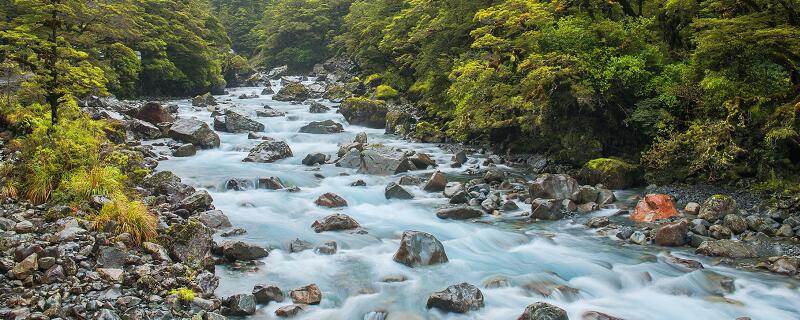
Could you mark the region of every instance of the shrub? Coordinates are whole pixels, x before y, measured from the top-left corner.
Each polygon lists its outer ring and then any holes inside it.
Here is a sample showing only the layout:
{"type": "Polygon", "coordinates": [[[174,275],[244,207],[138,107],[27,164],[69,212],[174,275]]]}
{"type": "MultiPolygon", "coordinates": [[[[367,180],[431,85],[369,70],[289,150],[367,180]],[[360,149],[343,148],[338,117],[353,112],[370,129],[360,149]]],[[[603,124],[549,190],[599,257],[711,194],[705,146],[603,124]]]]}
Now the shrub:
{"type": "Polygon", "coordinates": [[[98,213],[90,217],[95,229],[100,231],[107,232],[112,230],[105,230],[108,223],[114,221],[117,225],[113,231],[116,235],[124,233],[129,233],[136,244],[151,240],[156,237],[156,227],[158,220],[156,216],[150,213],[144,203],[140,201],[131,201],[121,194],[115,194],[110,202],[106,203],[98,213]]]}
{"type": "Polygon", "coordinates": [[[377,87],[376,92],[376,98],[380,99],[382,100],[395,98],[399,96],[399,92],[390,86],[388,85],[382,84],[377,87]]]}
{"type": "Polygon", "coordinates": [[[109,195],[123,192],[127,178],[118,168],[110,166],[97,166],[89,169],[79,168],[62,182],[59,188],[64,194],[66,199],[79,202],[88,201],[94,196],[99,195],[109,195]]]}

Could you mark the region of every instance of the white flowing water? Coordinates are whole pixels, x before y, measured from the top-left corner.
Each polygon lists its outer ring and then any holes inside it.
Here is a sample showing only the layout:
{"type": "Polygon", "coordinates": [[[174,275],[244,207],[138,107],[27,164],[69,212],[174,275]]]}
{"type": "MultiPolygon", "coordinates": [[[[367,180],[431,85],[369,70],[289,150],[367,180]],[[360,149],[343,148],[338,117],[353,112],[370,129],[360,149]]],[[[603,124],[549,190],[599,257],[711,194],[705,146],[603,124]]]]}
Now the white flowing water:
{"type": "MultiPolygon", "coordinates": [[[[370,142],[429,153],[451,179],[464,178],[462,170],[449,168],[451,156],[432,144],[411,143],[378,130],[349,125],[335,109],[323,114],[310,114],[306,105],[272,101],[270,96],[243,100],[227,96],[217,96],[218,101],[228,100],[265,125],[267,136],[286,140],[294,153],[293,157],[269,164],[241,162],[249,150],[261,141],[248,139],[246,134],[219,133],[222,143],[219,149],[199,151],[196,156],[162,161],[158,170],[170,170],[182,178],[183,182],[210,191],[216,207],[225,212],[235,226],[247,229],[245,236],[232,237],[273,249],[257,271],[239,271],[218,265],[217,274],[221,278],[218,296],[250,292],[255,284],[277,284],[287,295],[285,302],[260,305],[254,319],[275,319],[275,309],[291,303],[288,290],[316,282],[322,291],[322,304],[309,307],[295,319],[368,319],[370,311],[388,312],[388,319],[515,319],[531,303],[545,301],[567,310],[570,319],[580,319],[585,311],[598,311],[627,319],[734,319],[745,315],[755,319],[800,319],[800,290],[796,281],[786,277],[742,271],[712,264],[713,260],[695,256],[687,249],[675,249],[672,254],[702,261],[706,269],[690,272],[682,271],[664,262],[664,248],[649,248],[626,244],[583,227],[582,222],[592,215],[553,222],[523,223],[517,218],[518,212],[496,217],[487,215],[479,222],[440,220],[434,213],[448,202],[440,193],[427,193],[412,187],[415,200],[386,200],[383,188],[400,176],[375,176],[358,174],[353,170],[326,164],[317,169],[300,164],[305,154],[319,152],[335,156],[339,143],[351,142],[358,132],[367,132],[370,142]],[[391,260],[404,229],[429,232],[442,241],[450,261],[439,265],[410,268],[391,260]],[[432,293],[463,281],[482,288],[486,307],[466,314],[451,314],[425,308],[427,297],[432,293]],[[287,185],[300,187],[302,191],[294,193],[281,190],[224,191],[223,184],[230,178],[254,178],[275,175],[287,185]],[[335,212],[342,212],[356,219],[369,233],[328,232],[316,233],[310,227],[315,220],[335,212]],[[340,250],[335,255],[317,255],[311,250],[289,254],[288,243],[298,238],[313,243],[335,240],[340,250]],[[344,124],[345,133],[327,135],[297,133],[300,127],[310,122],[331,119],[344,124]],[[325,192],[333,192],[348,200],[349,206],[340,210],[317,207],[312,201],[325,192]],[[562,294],[556,291],[547,298],[524,286],[531,283],[564,285],[578,290],[577,294],[562,294]],[[287,113],[287,117],[255,118],[255,111],[263,109],[264,104],[287,113]],[[506,278],[510,286],[498,288],[484,288],[484,282],[495,277],[506,278]],[[724,276],[735,279],[733,292],[722,290],[719,282],[724,276]],[[404,276],[407,281],[387,283],[382,280],[389,276],[404,276]],[[359,179],[365,180],[367,187],[354,187],[349,184],[359,179]]],[[[193,117],[212,124],[211,112],[194,108],[186,101],[177,101],[180,117],[193,117]]],[[[229,90],[232,95],[260,92],[262,88],[240,88],[229,90]]],[[[426,178],[433,170],[408,173],[426,178]]],[[[521,211],[531,209],[520,203],[521,211]]],[[[593,215],[609,214],[602,211],[593,215]]]]}

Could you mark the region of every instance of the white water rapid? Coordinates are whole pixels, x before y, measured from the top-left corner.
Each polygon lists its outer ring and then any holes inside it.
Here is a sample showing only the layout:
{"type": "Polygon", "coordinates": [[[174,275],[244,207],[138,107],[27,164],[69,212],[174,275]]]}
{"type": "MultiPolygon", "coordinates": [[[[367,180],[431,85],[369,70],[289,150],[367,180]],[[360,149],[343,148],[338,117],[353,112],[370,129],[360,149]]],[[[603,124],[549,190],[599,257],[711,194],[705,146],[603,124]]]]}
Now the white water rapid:
{"type": "MultiPolygon", "coordinates": [[[[229,100],[250,116],[266,126],[265,136],[286,140],[295,156],[269,164],[241,162],[249,150],[261,141],[248,139],[246,134],[220,133],[221,148],[198,151],[196,156],[163,160],[157,170],[171,170],[186,183],[209,191],[214,199],[214,205],[229,217],[234,226],[246,229],[248,233],[238,237],[217,239],[237,239],[273,249],[258,271],[243,271],[217,265],[217,274],[221,279],[217,295],[223,297],[237,293],[250,293],[255,284],[277,284],[287,295],[289,290],[315,282],[322,290],[322,304],[309,307],[293,319],[373,319],[376,311],[386,312],[389,319],[516,319],[528,304],[545,301],[567,310],[570,319],[580,319],[585,311],[598,311],[626,319],[733,319],[744,316],[765,320],[800,319],[800,290],[796,281],[786,277],[742,271],[712,264],[714,260],[693,255],[690,248],[674,249],[672,254],[701,261],[706,269],[686,272],[663,262],[665,248],[631,245],[586,228],[581,224],[590,217],[609,213],[604,211],[555,222],[521,223],[516,216],[531,208],[520,202],[521,211],[503,216],[485,216],[477,222],[438,219],[434,212],[448,202],[440,193],[428,193],[415,186],[409,188],[416,198],[412,200],[386,200],[383,188],[400,176],[370,176],[327,163],[317,169],[300,164],[305,154],[319,152],[335,156],[339,143],[352,141],[357,132],[367,132],[370,142],[429,153],[452,181],[472,178],[463,175],[463,169],[450,168],[451,155],[432,144],[412,143],[376,130],[347,124],[335,108],[324,114],[309,114],[307,105],[273,101],[269,95],[254,99],[238,99],[239,94],[261,92],[261,88],[237,88],[229,90],[232,96],[216,96],[219,101],[229,100]],[[404,230],[426,231],[442,241],[450,261],[439,265],[410,268],[391,260],[404,230]],[[463,281],[480,287],[485,298],[485,308],[464,314],[450,314],[425,307],[427,298],[432,293],[463,281]],[[310,227],[315,220],[338,211],[354,217],[369,233],[330,232],[316,233],[310,227]],[[277,176],[288,186],[298,186],[302,191],[270,190],[225,191],[223,185],[230,178],[253,178],[277,176]],[[337,241],[339,251],[332,255],[319,255],[310,250],[289,254],[288,243],[298,238],[315,244],[330,240],[337,241]],[[300,127],[310,122],[331,119],[343,124],[346,132],[326,135],[297,133],[300,127]],[[337,193],[348,201],[350,205],[340,210],[318,207],[312,201],[325,192],[337,193]],[[287,113],[287,117],[255,118],[255,111],[266,105],[287,113]],[[578,290],[555,290],[547,298],[531,288],[530,283],[539,283],[551,288],[561,285],[578,290]],[[507,278],[509,287],[485,288],[483,283],[495,277],[507,278]],[[733,292],[727,290],[719,282],[727,277],[735,279],[733,292]],[[404,282],[384,282],[387,276],[405,276],[404,282]],[[367,187],[349,186],[359,178],[367,183],[367,187]]],[[[177,101],[180,117],[193,117],[212,124],[211,112],[192,107],[187,100],[177,101]]],[[[276,319],[275,309],[292,303],[288,296],[284,302],[258,306],[258,312],[248,319],[276,319]]],[[[427,178],[434,170],[405,173],[427,178]]],[[[281,84],[272,82],[276,92],[281,84]]]]}

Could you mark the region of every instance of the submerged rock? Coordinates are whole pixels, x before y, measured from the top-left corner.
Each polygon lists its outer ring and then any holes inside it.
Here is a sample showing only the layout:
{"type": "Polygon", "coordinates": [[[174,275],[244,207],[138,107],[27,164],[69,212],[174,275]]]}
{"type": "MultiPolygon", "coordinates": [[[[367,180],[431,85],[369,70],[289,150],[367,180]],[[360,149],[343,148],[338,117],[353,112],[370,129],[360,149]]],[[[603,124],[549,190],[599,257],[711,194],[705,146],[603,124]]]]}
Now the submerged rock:
{"type": "Polygon", "coordinates": [[[551,304],[543,302],[538,302],[527,306],[522,315],[519,316],[517,320],[569,320],[568,316],[565,310],[551,304]]]}
{"type": "Polygon", "coordinates": [[[462,207],[457,207],[438,210],[436,214],[438,218],[443,219],[450,219],[463,220],[467,219],[480,218],[483,214],[482,210],[471,207],[465,206],[460,206],[462,207]]]}
{"type": "Polygon", "coordinates": [[[325,164],[328,158],[326,154],[320,153],[312,153],[308,155],[302,160],[302,164],[308,166],[320,165],[325,164]]]}
{"type": "Polygon", "coordinates": [[[436,308],[449,312],[462,313],[481,309],[484,305],[484,298],[482,293],[479,288],[468,283],[463,283],[450,286],[442,291],[436,292],[429,297],[426,305],[427,309],[436,308]]]}
{"type": "Polygon", "coordinates": [[[243,162],[247,162],[270,163],[275,161],[293,156],[292,152],[288,145],[285,141],[271,139],[261,143],[250,151],[250,152],[243,162]]]}
{"type": "Polygon", "coordinates": [[[439,240],[429,233],[418,231],[405,231],[400,241],[400,247],[394,255],[392,260],[410,267],[425,265],[430,265],[449,262],[443,246],[439,240]]]}
{"type": "Polygon", "coordinates": [[[313,223],[311,227],[315,232],[320,233],[324,231],[329,231],[350,230],[359,228],[361,226],[354,219],[347,215],[343,214],[332,214],[321,219],[317,220],[313,223]]]}

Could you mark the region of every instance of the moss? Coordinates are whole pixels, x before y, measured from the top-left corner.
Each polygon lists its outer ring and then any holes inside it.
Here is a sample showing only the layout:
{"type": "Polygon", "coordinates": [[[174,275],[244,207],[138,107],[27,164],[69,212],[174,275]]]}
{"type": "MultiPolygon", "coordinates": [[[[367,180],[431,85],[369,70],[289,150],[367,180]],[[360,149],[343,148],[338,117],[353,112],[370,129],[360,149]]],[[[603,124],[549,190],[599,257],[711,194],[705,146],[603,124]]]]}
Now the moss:
{"type": "Polygon", "coordinates": [[[177,288],[179,289],[174,289],[170,290],[169,294],[172,295],[176,295],[179,299],[179,300],[183,302],[188,303],[193,301],[195,297],[195,293],[191,289],[185,288],[177,288]]]}
{"type": "Polygon", "coordinates": [[[424,142],[441,142],[443,139],[443,135],[442,131],[439,127],[435,125],[425,121],[421,121],[416,124],[414,132],[414,137],[424,142]]]}
{"type": "Polygon", "coordinates": [[[627,171],[634,171],[638,168],[634,165],[621,160],[609,158],[597,158],[599,159],[594,159],[587,162],[586,167],[593,170],[605,173],[622,170],[627,171]]]}
{"type": "Polygon", "coordinates": [[[385,101],[381,100],[374,100],[362,97],[353,97],[345,100],[340,107],[340,112],[351,124],[362,125],[374,128],[384,128],[386,124],[386,116],[388,109],[385,101]]]}
{"type": "Polygon", "coordinates": [[[377,98],[382,100],[395,98],[399,96],[399,92],[395,89],[388,85],[379,85],[376,90],[376,96],[377,98]]]}
{"type": "Polygon", "coordinates": [[[364,85],[368,86],[373,87],[381,85],[383,78],[384,77],[380,74],[372,74],[368,76],[366,80],[364,80],[364,85]]]}
{"type": "Polygon", "coordinates": [[[332,85],[327,88],[325,93],[323,94],[323,98],[328,99],[332,101],[341,101],[350,97],[353,94],[344,87],[340,85],[332,85]]]}
{"type": "Polygon", "coordinates": [[[607,187],[613,189],[624,189],[634,186],[640,179],[639,169],[637,165],[632,164],[619,159],[609,158],[597,158],[587,162],[579,173],[579,177],[583,183],[592,185],[597,184],[602,184],[607,187]]]}

